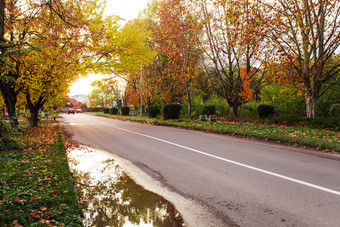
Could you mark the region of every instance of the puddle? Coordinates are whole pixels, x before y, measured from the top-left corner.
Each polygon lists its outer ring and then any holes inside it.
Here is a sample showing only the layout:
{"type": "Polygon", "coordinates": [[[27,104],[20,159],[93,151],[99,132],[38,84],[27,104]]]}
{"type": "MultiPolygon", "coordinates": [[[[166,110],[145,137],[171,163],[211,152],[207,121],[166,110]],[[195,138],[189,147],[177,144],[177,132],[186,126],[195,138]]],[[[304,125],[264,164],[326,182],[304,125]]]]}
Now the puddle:
{"type": "Polygon", "coordinates": [[[82,208],[84,215],[83,222],[85,226],[96,226],[100,227],[105,226],[125,227],[129,226],[157,226],[170,227],[185,226],[182,218],[173,205],[162,197],[145,189],[137,184],[124,173],[118,163],[104,152],[83,147],[70,151],[68,154],[69,165],[74,177],[78,200],[82,208]]]}

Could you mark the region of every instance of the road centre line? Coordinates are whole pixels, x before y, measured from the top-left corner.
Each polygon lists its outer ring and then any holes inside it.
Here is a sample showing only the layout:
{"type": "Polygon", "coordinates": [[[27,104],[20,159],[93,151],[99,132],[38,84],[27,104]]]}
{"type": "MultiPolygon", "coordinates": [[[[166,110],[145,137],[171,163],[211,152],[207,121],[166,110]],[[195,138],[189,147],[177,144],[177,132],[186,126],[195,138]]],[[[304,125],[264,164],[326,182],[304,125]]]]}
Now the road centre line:
{"type": "Polygon", "coordinates": [[[162,142],[194,152],[200,154],[213,158],[226,162],[236,165],[240,166],[259,172],[263,173],[283,179],[299,184],[312,188],[316,189],[333,194],[340,196],[340,192],[338,191],[327,188],[310,183],[306,182],[293,178],[289,177],[279,174],[262,169],[254,167],[249,165],[234,161],[224,158],[211,154],[195,149],[178,144],[158,138],[137,132],[118,127],[112,125],[106,124],[101,123],[101,124],[109,127],[114,128],[134,134],[149,138],[155,140],[162,142]]]}

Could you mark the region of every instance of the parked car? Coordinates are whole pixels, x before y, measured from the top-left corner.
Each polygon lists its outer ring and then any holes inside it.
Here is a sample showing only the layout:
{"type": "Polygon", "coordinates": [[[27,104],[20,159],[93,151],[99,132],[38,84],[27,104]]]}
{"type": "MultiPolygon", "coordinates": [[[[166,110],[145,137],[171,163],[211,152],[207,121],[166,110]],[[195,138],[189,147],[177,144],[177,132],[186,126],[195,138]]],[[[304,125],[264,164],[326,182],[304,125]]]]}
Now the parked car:
{"type": "Polygon", "coordinates": [[[68,114],[72,113],[75,114],[75,112],[73,108],[69,108],[68,110],[68,114]]]}
{"type": "Polygon", "coordinates": [[[82,109],[78,109],[77,108],[76,113],[82,113],[82,109]]]}

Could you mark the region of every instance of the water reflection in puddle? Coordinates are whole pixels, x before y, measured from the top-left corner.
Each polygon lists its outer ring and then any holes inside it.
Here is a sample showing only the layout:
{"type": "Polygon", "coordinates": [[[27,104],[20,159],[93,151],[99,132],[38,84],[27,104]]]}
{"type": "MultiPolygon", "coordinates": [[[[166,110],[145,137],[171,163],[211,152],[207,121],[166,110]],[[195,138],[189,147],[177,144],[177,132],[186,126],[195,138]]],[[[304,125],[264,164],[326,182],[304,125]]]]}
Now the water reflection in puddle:
{"type": "Polygon", "coordinates": [[[116,161],[103,152],[96,150],[89,149],[84,147],[75,149],[69,152],[68,156],[70,168],[74,178],[79,202],[82,208],[84,215],[83,222],[85,226],[113,226],[117,227],[136,226],[184,226],[183,219],[171,204],[163,198],[156,194],[146,190],[137,184],[126,175],[116,161]]]}

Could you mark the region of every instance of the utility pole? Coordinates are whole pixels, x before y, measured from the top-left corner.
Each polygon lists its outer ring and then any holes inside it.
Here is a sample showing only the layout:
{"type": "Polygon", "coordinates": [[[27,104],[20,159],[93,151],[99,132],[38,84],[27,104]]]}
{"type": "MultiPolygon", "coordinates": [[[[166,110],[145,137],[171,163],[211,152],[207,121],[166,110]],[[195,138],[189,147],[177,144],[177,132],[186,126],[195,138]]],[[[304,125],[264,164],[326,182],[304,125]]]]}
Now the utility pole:
{"type": "Polygon", "coordinates": [[[143,64],[141,64],[140,80],[140,116],[144,116],[143,115],[142,111],[143,113],[142,100],[142,81],[143,83],[142,79],[143,69],[143,64]]]}

